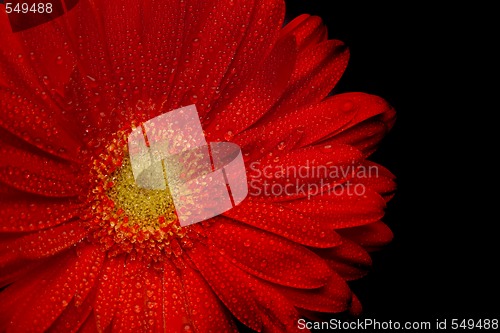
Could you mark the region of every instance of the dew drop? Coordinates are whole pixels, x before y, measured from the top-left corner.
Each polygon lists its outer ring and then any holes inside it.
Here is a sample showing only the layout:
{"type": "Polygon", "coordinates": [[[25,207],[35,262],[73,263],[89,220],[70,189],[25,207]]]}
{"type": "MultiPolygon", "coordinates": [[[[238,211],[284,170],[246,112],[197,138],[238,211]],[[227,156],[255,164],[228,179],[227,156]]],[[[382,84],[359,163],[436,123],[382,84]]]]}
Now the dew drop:
{"type": "Polygon", "coordinates": [[[354,105],[351,101],[346,101],[342,106],[342,110],[344,111],[348,111],[352,109],[354,105]]]}
{"type": "Polygon", "coordinates": [[[182,333],[191,333],[193,332],[193,328],[192,330],[191,325],[187,324],[183,325],[181,332],[182,333]]]}
{"type": "Polygon", "coordinates": [[[224,139],[227,141],[231,140],[234,136],[234,135],[232,131],[229,131],[225,134],[224,139]]]}
{"type": "Polygon", "coordinates": [[[326,145],[322,147],[322,151],[326,152],[330,152],[332,149],[332,145],[326,145]]]}

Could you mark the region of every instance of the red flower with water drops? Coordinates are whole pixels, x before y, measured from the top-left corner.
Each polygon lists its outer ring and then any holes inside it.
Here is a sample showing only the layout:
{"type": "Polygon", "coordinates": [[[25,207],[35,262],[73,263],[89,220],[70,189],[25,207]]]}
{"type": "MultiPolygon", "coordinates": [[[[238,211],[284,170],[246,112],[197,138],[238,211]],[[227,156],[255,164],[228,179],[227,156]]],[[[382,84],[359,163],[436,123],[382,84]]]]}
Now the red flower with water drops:
{"type": "Polygon", "coordinates": [[[357,92],[328,96],[347,65],[349,52],[342,42],[329,39],[320,18],[304,15],[283,26],[284,4],[281,0],[196,1],[138,0],[119,5],[112,1],[83,0],[67,13],[35,28],[13,33],[6,14],[0,13],[0,283],[0,330],[11,332],[35,331],[130,332],[237,332],[236,321],[259,332],[298,332],[297,321],[301,316],[314,317],[315,313],[360,312],[360,304],[345,282],[363,277],[371,263],[368,252],[389,242],[393,234],[381,221],[385,204],[394,190],[392,173],[367,159],[394,122],[394,111],[382,98],[357,92]],[[127,137],[133,128],[163,113],[191,104],[197,106],[207,141],[231,141],[241,146],[247,170],[250,194],[239,206],[217,217],[186,227],[179,226],[169,191],[141,189],[135,184],[127,151],[127,137]]]}

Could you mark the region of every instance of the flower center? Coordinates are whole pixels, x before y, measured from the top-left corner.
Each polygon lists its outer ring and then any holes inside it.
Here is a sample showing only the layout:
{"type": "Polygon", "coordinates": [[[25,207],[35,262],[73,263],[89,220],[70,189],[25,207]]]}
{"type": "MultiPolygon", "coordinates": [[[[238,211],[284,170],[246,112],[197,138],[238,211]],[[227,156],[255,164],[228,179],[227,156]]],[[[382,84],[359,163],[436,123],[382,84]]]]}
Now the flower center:
{"type": "Polygon", "coordinates": [[[86,203],[86,209],[81,217],[85,226],[91,231],[89,239],[95,243],[100,243],[111,256],[123,253],[128,253],[136,257],[142,257],[156,262],[172,255],[181,256],[183,248],[191,246],[192,240],[197,239],[203,234],[203,225],[195,226],[181,227],[176,214],[173,200],[168,189],[148,189],[137,186],[128,152],[127,132],[121,131],[110,140],[106,140],[107,145],[95,144],[100,147],[97,151],[88,150],[88,162],[90,173],[88,177],[89,188],[87,197],[83,199],[86,203]]]}
{"type": "Polygon", "coordinates": [[[124,213],[128,218],[127,222],[129,226],[139,226],[141,229],[151,231],[157,230],[167,223],[174,222],[176,219],[174,203],[167,186],[166,190],[157,190],[145,189],[138,186],[133,175],[130,159],[128,157],[123,160],[122,165],[119,169],[109,176],[108,188],[106,190],[107,195],[116,205],[116,209],[122,209],[124,213]]]}

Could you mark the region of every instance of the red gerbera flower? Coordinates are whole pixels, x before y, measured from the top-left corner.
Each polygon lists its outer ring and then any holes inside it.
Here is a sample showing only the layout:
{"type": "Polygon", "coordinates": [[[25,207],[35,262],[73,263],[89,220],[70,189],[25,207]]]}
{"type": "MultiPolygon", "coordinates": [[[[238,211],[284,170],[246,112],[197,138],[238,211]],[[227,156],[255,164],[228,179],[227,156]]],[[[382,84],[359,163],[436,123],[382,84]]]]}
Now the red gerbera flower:
{"type": "Polygon", "coordinates": [[[137,0],[119,4],[113,1],[83,0],[72,10],[48,23],[12,34],[6,13],[0,13],[0,270],[0,329],[12,332],[32,331],[195,332],[236,332],[235,320],[259,332],[297,332],[297,318],[320,312],[360,311],[360,304],[345,282],[362,277],[371,263],[368,252],[388,242],[393,235],[381,221],[385,204],[394,189],[392,174],[366,159],[394,122],[394,110],[380,98],[360,92],[328,96],[347,65],[349,51],[341,42],[327,39],[326,29],[318,17],[301,16],[282,28],[285,4],[280,0],[193,1],[137,0]],[[188,227],[179,226],[171,199],[166,191],[141,189],[134,184],[125,140],[133,128],[158,115],[192,103],[197,106],[207,141],[232,141],[242,148],[251,192],[243,203],[220,216],[188,227]]]}

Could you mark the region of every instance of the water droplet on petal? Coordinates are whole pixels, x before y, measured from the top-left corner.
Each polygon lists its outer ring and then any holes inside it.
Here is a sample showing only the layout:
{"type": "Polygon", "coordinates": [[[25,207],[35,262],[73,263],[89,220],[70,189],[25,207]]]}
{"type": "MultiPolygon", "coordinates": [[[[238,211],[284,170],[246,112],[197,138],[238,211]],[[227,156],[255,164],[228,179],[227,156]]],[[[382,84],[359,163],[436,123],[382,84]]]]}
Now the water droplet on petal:
{"type": "Polygon", "coordinates": [[[354,105],[351,101],[346,101],[342,106],[342,110],[344,111],[348,111],[352,109],[354,105]]]}
{"type": "Polygon", "coordinates": [[[229,131],[225,134],[224,139],[228,141],[232,139],[234,136],[234,135],[232,131],[229,131]]]}
{"type": "Polygon", "coordinates": [[[181,332],[182,333],[192,333],[193,331],[191,327],[192,326],[188,324],[184,324],[186,325],[183,325],[181,332]]]}

